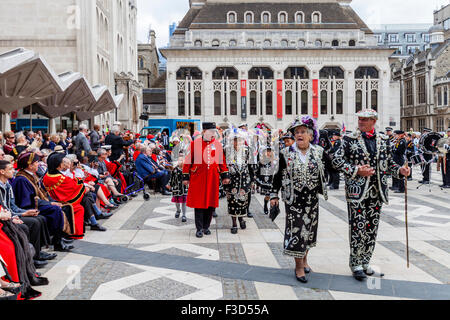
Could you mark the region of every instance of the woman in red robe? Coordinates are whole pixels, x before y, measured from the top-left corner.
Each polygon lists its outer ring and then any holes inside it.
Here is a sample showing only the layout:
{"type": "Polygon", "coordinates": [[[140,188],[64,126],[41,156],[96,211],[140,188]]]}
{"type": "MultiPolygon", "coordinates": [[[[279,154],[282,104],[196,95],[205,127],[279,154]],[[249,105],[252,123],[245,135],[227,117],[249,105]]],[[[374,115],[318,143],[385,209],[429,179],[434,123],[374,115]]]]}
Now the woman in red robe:
{"type": "Polygon", "coordinates": [[[62,203],[71,205],[73,207],[75,231],[69,236],[74,239],[82,239],[84,235],[84,209],[81,203],[86,192],[86,190],[82,180],[72,179],[63,175],[60,171],[66,170],[63,160],[66,155],[55,153],[50,155],[47,161],[48,165],[48,172],[43,179],[43,184],[50,195],[54,200],[62,203]]]}

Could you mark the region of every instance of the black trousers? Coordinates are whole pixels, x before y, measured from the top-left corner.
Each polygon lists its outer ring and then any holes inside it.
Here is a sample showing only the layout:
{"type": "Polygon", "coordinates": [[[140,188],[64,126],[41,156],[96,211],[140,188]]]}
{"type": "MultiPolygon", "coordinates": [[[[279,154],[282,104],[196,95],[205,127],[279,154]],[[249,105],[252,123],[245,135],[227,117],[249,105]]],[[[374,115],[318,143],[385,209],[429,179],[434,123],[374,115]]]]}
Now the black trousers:
{"type": "Polygon", "coordinates": [[[443,160],[441,164],[441,170],[443,182],[444,187],[445,186],[450,186],[450,153],[448,153],[446,159],[445,164],[443,160]],[[445,174],[444,175],[444,171],[447,173],[445,174]],[[445,171],[444,169],[444,165],[445,167],[445,171]]]}
{"type": "Polygon", "coordinates": [[[30,243],[32,244],[35,250],[35,254],[34,258],[40,257],[38,256],[43,246],[49,246],[51,242],[50,236],[45,217],[39,215],[35,217],[20,217],[24,224],[17,225],[26,233],[30,243]]]}
{"type": "Polygon", "coordinates": [[[432,161],[433,156],[428,154],[424,154],[423,156],[426,162],[428,162],[424,165],[422,165],[423,176],[423,180],[429,182],[430,180],[430,171],[431,163],[428,163],[431,159],[432,161]]]}
{"type": "Polygon", "coordinates": [[[93,204],[94,206],[96,202],[95,197],[91,192],[87,192],[83,197],[82,201],[80,203],[83,207],[85,211],[84,218],[84,219],[87,223],[89,221],[91,216],[95,216],[95,211],[93,207],[93,204]]]}
{"type": "Polygon", "coordinates": [[[209,229],[211,224],[212,219],[215,208],[211,207],[207,209],[195,209],[195,223],[197,231],[200,231],[209,229]]]}
{"type": "Polygon", "coordinates": [[[339,172],[334,172],[334,171],[329,173],[329,186],[333,187],[334,188],[339,189],[340,181],[340,176],[339,172]]]}

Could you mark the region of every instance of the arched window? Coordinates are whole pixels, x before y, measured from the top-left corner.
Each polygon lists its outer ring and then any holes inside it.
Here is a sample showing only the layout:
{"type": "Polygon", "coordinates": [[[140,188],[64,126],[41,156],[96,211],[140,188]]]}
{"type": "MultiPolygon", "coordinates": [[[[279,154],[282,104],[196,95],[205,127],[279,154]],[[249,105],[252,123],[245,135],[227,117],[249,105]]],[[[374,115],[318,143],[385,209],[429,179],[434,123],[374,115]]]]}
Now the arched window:
{"type": "Polygon", "coordinates": [[[194,96],[194,115],[199,116],[201,115],[201,92],[199,91],[195,91],[194,96]]]}
{"type": "Polygon", "coordinates": [[[264,12],[263,11],[261,20],[263,24],[269,24],[271,21],[270,17],[270,13],[268,12],[264,12]]]}
{"type": "Polygon", "coordinates": [[[336,93],[336,114],[343,114],[343,92],[342,90],[338,90],[336,93]]]}
{"type": "Polygon", "coordinates": [[[257,115],[257,92],[255,91],[251,91],[250,94],[250,115],[257,115]]]}
{"type": "Polygon", "coordinates": [[[232,23],[232,24],[236,23],[236,13],[234,12],[229,12],[228,15],[228,23],[232,23]]]}
{"type": "Polygon", "coordinates": [[[288,47],[288,40],[283,39],[281,42],[281,47],[285,48],[288,47]]]}
{"type": "Polygon", "coordinates": [[[185,92],[183,91],[179,91],[178,94],[178,115],[180,116],[184,116],[186,115],[185,102],[185,92]]]}
{"type": "Polygon", "coordinates": [[[299,40],[298,43],[298,47],[303,48],[301,47],[305,47],[305,41],[303,40],[299,40]]]}
{"type": "Polygon", "coordinates": [[[292,115],[292,108],[293,102],[292,95],[292,91],[289,90],[285,92],[285,114],[288,115],[292,115]]]}
{"type": "Polygon", "coordinates": [[[254,23],[254,16],[252,12],[246,12],[245,15],[245,23],[250,24],[254,23]]]}
{"type": "Polygon", "coordinates": [[[295,20],[297,24],[305,23],[304,22],[304,13],[302,12],[297,12],[295,16],[295,20]]]}
{"type": "Polygon", "coordinates": [[[309,72],[306,68],[302,67],[290,67],[286,69],[284,73],[284,78],[287,79],[292,79],[296,78],[305,79],[309,79],[309,72]]]}
{"type": "Polygon", "coordinates": [[[376,111],[378,110],[378,91],[376,90],[372,90],[371,93],[371,108],[376,111]]]}
{"type": "Polygon", "coordinates": [[[221,96],[221,92],[219,91],[215,91],[214,94],[214,115],[219,116],[220,116],[222,111],[222,108],[221,103],[222,105],[221,96]]]}
{"type": "Polygon", "coordinates": [[[320,12],[316,12],[318,11],[312,13],[312,17],[311,19],[312,23],[316,24],[321,23],[321,16],[320,12]]]}
{"type": "Polygon", "coordinates": [[[355,40],[350,40],[349,42],[349,46],[352,47],[356,46],[356,44],[355,40]]]}
{"type": "Polygon", "coordinates": [[[288,16],[286,12],[280,12],[279,14],[278,21],[280,24],[284,24],[288,23],[288,16]]]}
{"type": "Polygon", "coordinates": [[[142,69],[144,68],[144,61],[143,57],[140,57],[138,58],[139,62],[139,68],[142,69]]]}
{"type": "Polygon", "coordinates": [[[177,76],[177,80],[184,80],[187,78],[191,78],[194,80],[202,80],[202,71],[196,67],[183,67],[178,70],[176,76],[177,76]]]}
{"type": "Polygon", "coordinates": [[[266,91],[266,115],[272,115],[273,113],[273,96],[272,91],[266,91]]]}
{"type": "Polygon", "coordinates": [[[268,40],[268,39],[264,41],[264,47],[271,47],[271,40],[268,40]]]}
{"type": "Polygon", "coordinates": [[[237,45],[237,44],[236,40],[232,39],[231,41],[230,39],[229,46],[232,47],[236,47],[237,45]]]}
{"type": "Polygon", "coordinates": [[[339,41],[337,40],[333,40],[332,43],[333,48],[334,47],[338,47],[339,45],[339,41]]]}
{"type": "Polygon", "coordinates": [[[337,79],[344,79],[344,71],[339,67],[325,67],[320,70],[320,74],[319,75],[321,79],[326,79],[335,77],[337,79]]]}
{"type": "Polygon", "coordinates": [[[304,90],[303,90],[301,94],[301,114],[306,114],[310,113],[308,111],[308,91],[304,90]]]}
{"type": "Polygon", "coordinates": [[[254,40],[250,40],[252,39],[248,40],[247,41],[247,47],[254,47],[254,40]]]}
{"type": "Polygon", "coordinates": [[[322,41],[320,40],[316,40],[315,43],[315,47],[322,47],[322,41]]]}
{"type": "Polygon", "coordinates": [[[356,113],[362,110],[362,91],[360,90],[356,90],[355,104],[355,111],[356,113]]]}
{"type": "Polygon", "coordinates": [[[202,41],[200,40],[196,40],[195,43],[195,47],[202,47],[202,41]]]}
{"type": "Polygon", "coordinates": [[[360,67],[355,70],[355,79],[364,79],[364,77],[368,78],[369,77],[373,79],[377,79],[379,78],[379,74],[378,70],[374,67],[368,67],[362,66],[364,67],[360,67]]]}
{"type": "Polygon", "coordinates": [[[321,92],[320,101],[320,106],[321,106],[320,110],[321,114],[327,114],[328,110],[328,92],[326,90],[322,90],[321,92]]]}
{"type": "Polygon", "coordinates": [[[237,80],[238,78],[238,71],[233,67],[218,67],[213,71],[212,76],[213,80],[220,80],[228,78],[228,79],[237,80]]]}
{"type": "Polygon", "coordinates": [[[237,115],[237,92],[235,91],[231,91],[230,94],[230,115],[237,115]]]}
{"type": "Polygon", "coordinates": [[[219,40],[216,39],[212,41],[212,47],[219,47],[220,45],[220,44],[219,40]]]}
{"type": "Polygon", "coordinates": [[[248,78],[251,79],[256,79],[260,78],[269,79],[274,79],[274,73],[270,68],[264,67],[254,67],[249,70],[248,78]]]}

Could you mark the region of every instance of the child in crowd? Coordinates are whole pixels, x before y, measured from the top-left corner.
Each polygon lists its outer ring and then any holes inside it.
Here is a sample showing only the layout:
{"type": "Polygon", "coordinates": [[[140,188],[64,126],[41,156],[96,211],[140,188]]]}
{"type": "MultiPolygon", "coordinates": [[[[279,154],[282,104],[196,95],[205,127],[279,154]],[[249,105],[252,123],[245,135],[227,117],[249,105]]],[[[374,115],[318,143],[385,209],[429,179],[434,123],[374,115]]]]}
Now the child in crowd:
{"type": "Polygon", "coordinates": [[[184,162],[184,156],[181,152],[178,157],[178,161],[174,164],[174,168],[172,172],[171,178],[169,182],[168,189],[172,191],[172,202],[176,204],[177,212],[176,210],[175,218],[179,218],[182,211],[182,221],[183,223],[187,222],[186,213],[186,204],[187,200],[188,188],[183,183],[183,175],[182,170],[184,162]]]}

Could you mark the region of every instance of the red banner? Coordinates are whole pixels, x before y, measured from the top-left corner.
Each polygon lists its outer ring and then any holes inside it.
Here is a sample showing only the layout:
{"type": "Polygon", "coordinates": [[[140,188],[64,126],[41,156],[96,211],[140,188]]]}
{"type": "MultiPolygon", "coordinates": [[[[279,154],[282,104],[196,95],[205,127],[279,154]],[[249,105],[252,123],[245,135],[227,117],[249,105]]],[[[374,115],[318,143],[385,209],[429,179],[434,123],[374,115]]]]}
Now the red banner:
{"type": "Polygon", "coordinates": [[[13,111],[11,114],[11,120],[19,118],[18,117],[18,111],[13,111]]]}
{"type": "Polygon", "coordinates": [[[319,86],[318,88],[319,84],[318,79],[314,79],[313,82],[313,118],[318,119],[319,115],[319,86]]]}
{"type": "Polygon", "coordinates": [[[241,80],[241,97],[246,97],[247,95],[247,81],[245,80],[241,80]]]}
{"type": "Polygon", "coordinates": [[[281,120],[283,117],[283,80],[279,79],[278,81],[277,79],[277,118],[281,120]]]}

